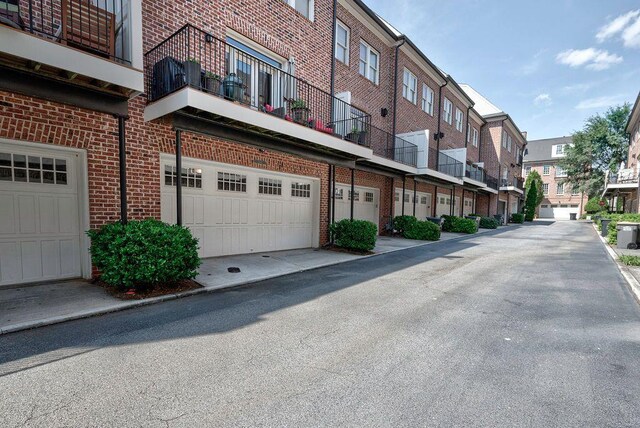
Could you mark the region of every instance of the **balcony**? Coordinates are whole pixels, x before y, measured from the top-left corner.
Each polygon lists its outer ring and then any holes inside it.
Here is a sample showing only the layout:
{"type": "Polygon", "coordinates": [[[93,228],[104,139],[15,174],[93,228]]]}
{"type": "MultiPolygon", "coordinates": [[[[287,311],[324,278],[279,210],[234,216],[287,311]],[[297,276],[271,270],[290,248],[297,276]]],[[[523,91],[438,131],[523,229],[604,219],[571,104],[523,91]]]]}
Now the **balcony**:
{"type": "Polygon", "coordinates": [[[502,178],[500,181],[500,186],[499,191],[514,191],[519,193],[524,194],[524,182],[522,178],[516,177],[510,178],[502,178]]]}
{"type": "Polygon", "coordinates": [[[486,173],[484,169],[476,165],[470,164],[466,164],[465,173],[465,177],[476,182],[486,184],[486,173]]]}
{"type": "Polygon", "coordinates": [[[429,150],[429,168],[434,169],[455,178],[459,179],[465,176],[465,168],[464,163],[442,152],[430,147],[429,150]]]}
{"type": "Polygon", "coordinates": [[[617,194],[635,192],[638,188],[639,181],[638,174],[636,173],[634,168],[625,168],[627,169],[622,169],[617,173],[608,172],[605,176],[605,189],[603,193],[603,197],[609,194],[617,194]]]}
{"type": "Polygon", "coordinates": [[[131,97],[143,91],[141,17],[141,3],[128,0],[11,0],[1,0],[0,5],[0,43],[0,65],[24,73],[36,74],[51,79],[122,97],[131,97]]]}
{"type": "Polygon", "coordinates": [[[370,144],[374,155],[413,167],[417,167],[418,147],[414,144],[409,142],[401,138],[376,127],[370,126],[371,132],[370,144]]]}
{"type": "Polygon", "coordinates": [[[369,148],[373,137],[369,116],[327,92],[284,70],[284,65],[256,52],[238,42],[224,41],[202,30],[188,24],[145,54],[145,82],[148,105],[145,110],[145,120],[150,121],[167,115],[185,117],[219,125],[237,132],[254,134],[255,141],[266,138],[283,141],[300,149],[327,152],[352,159],[371,158],[373,151],[369,148]]]}
{"type": "Polygon", "coordinates": [[[493,189],[494,190],[498,190],[499,186],[498,187],[499,182],[498,179],[492,176],[487,174],[486,176],[486,180],[487,188],[493,189]]]}

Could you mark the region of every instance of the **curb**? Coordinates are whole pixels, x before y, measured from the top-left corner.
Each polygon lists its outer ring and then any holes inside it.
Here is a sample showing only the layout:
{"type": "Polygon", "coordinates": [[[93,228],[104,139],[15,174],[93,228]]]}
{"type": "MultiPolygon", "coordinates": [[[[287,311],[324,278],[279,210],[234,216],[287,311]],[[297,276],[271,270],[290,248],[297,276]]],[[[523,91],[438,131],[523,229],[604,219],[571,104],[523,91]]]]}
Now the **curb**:
{"type": "Polygon", "coordinates": [[[640,283],[633,275],[627,267],[618,261],[618,256],[616,252],[611,248],[605,238],[601,236],[594,222],[593,227],[596,232],[598,237],[602,243],[609,256],[617,267],[620,272],[626,281],[629,288],[637,302],[640,304],[640,283]]]}
{"type": "MultiPolygon", "coordinates": [[[[498,229],[485,229],[472,234],[457,236],[446,240],[425,242],[410,247],[398,248],[379,253],[361,256],[357,259],[341,260],[317,266],[301,268],[297,270],[283,274],[277,274],[214,287],[205,287],[176,294],[163,295],[142,300],[117,303],[99,309],[80,311],[72,314],[52,317],[35,321],[24,322],[10,325],[0,328],[0,336],[3,335],[50,325],[112,313],[178,299],[200,294],[220,292],[276,278],[336,265],[389,254],[435,244],[461,240],[491,232],[498,229]]],[[[502,229],[509,227],[505,225],[502,229]]],[[[640,293],[640,283],[638,292],[640,293]]]]}

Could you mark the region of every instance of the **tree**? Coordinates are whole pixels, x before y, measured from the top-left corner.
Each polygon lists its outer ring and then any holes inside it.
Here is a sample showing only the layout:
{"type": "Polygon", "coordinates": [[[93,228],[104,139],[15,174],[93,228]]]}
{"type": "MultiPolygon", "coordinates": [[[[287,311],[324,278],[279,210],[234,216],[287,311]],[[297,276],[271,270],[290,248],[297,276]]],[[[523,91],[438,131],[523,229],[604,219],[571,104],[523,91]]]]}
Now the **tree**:
{"type": "Polygon", "coordinates": [[[606,200],[602,199],[599,197],[594,197],[590,199],[589,199],[586,205],[585,206],[585,212],[590,214],[595,213],[602,211],[606,211],[607,207],[606,200]],[[600,204],[601,201],[605,202],[605,204],[601,205],[600,204]]]}
{"type": "Polygon", "coordinates": [[[526,194],[525,209],[525,221],[533,221],[535,216],[535,212],[539,204],[538,199],[537,180],[532,180],[526,194]]]}
{"type": "Polygon", "coordinates": [[[628,141],[625,129],[630,113],[630,105],[626,102],[624,105],[612,107],[603,115],[598,114],[588,118],[582,130],[575,132],[572,136],[573,144],[565,147],[565,157],[559,160],[559,164],[567,174],[567,178],[562,181],[569,185],[574,191],[583,192],[592,197],[600,193],[603,188],[606,171],[617,172],[620,164],[626,162],[628,151],[628,141]]]}
{"type": "Polygon", "coordinates": [[[534,210],[541,204],[544,198],[543,187],[543,183],[542,179],[540,175],[536,170],[532,170],[528,175],[525,182],[525,194],[528,198],[529,191],[532,184],[535,184],[536,196],[534,210]]]}

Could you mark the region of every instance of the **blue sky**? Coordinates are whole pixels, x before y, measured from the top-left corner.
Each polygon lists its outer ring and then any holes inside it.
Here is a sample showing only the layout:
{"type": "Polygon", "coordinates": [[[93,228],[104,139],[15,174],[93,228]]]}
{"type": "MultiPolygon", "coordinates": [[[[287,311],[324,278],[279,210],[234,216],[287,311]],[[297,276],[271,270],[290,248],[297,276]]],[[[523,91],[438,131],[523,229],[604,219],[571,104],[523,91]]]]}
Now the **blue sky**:
{"type": "Polygon", "coordinates": [[[396,1],[364,0],[373,10],[413,40],[431,60],[461,83],[468,83],[503,110],[509,113],[521,129],[528,131],[529,139],[547,138],[571,134],[582,127],[586,118],[623,102],[633,103],[640,89],[640,2],[636,0],[539,0],[532,1],[482,0],[400,0],[396,1]]]}

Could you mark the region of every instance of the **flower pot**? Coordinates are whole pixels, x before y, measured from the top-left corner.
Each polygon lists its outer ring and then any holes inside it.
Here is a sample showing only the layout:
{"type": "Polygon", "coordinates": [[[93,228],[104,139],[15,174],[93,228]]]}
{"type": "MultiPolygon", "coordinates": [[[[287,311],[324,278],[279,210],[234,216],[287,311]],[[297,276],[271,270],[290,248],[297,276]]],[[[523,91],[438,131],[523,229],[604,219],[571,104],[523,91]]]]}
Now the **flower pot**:
{"type": "Polygon", "coordinates": [[[194,61],[184,61],[183,63],[185,75],[185,83],[190,86],[198,88],[202,87],[201,86],[201,67],[199,63],[194,61]]]}
{"type": "Polygon", "coordinates": [[[307,124],[308,123],[309,113],[309,109],[307,108],[292,108],[291,110],[293,119],[295,122],[307,124]]]}
{"type": "Polygon", "coordinates": [[[230,73],[224,80],[222,84],[223,86],[224,98],[235,101],[241,101],[242,97],[242,80],[233,73],[230,73]]]}
{"type": "Polygon", "coordinates": [[[365,131],[360,131],[358,134],[358,139],[357,141],[359,145],[367,146],[367,132],[365,131]]]}
{"type": "Polygon", "coordinates": [[[219,95],[220,91],[220,80],[217,78],[209,77],[205,77],[205,88],[204,88],[206,92],[211,93],[215,95],[219,95]]]}

